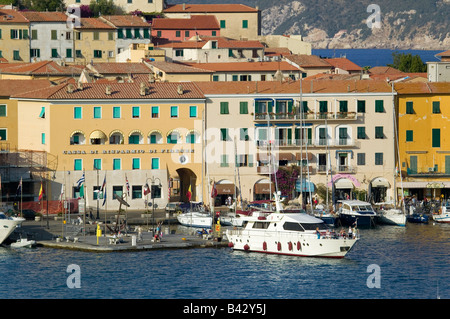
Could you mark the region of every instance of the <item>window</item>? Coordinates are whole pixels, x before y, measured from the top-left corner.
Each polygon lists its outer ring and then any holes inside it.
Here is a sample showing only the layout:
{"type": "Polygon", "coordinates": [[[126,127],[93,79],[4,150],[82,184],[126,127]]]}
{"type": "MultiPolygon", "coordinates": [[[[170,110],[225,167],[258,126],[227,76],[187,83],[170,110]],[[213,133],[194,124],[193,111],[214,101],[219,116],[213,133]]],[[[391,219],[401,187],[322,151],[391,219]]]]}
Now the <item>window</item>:
{"type": "Polygon", "coordinates": [[[132,199],[138,199],[142,198],[142,186],[137,186],[133,185],[132,188],[132,199]]]}
{"type": "Polygon", "coordinates": [[[364,139],[366,138],[365,127],[357,127],[357,138],[360,139],[364,139]]]}
{"type": "Polygon", "coordinates": [[[339,101],[339,112],[342,113],[347,113],[348,111],[348,101],[339,101]]]}
{"type": "Polygon", "coordinates": [[[0,105],[0,117],[6,117],[7,115],[7,105],[0,105]]]}
{"type": "Polygon", "coordinates": [[[117,195],[117,197],[122,198],[123,194],[123,186],[113,186],[113,197],[114,199],[117,195]]]}
{"type": "Polygon", "coordinates": [[[152,106],[151,109],[151,117],[154,118],[158,118],[159,116],[159,107],[157,106],[152,106]]]}
{"type": "Polygon", "coordinates": [[[116,159],[118,158],[114,159],[113,160],[113,170],[121,170],[121,159],[116,159]]]}
{"type": "Polygon", "coordinates": [[[58,58],[58,52],[56,48],[52,48],[51,51],[51,57],[54,58],[58,58]]]}
{"type": "Polygon", "coordinates": [[[93,168],[95,170],[101,170],[102,168],[102,160],[100,159],[94,159],[93,168]]]}
{"type": "Polygon", "coordinates": [[[123,34],[123,29],[118,28],[120,29],[117,30],[118,38],[121,39],[124,37],[123,34]]]}
{"type": "Polygon", "coordinates": [[[102,195],[100,193],[100,197],[99,194],[101,190],[101,186],[93,186],[93,200],[102,199],[102,195]]]}
{"type": "Polygon", "coordinates": [[[216,34],[216,31],[212,31],[212,35],[211,33],[212,36],[216,36],[217,32],[216,34]]]}
{"type": "Polygon", "coordinates": [[[170,110],[170,114],[171,118],[177,118],[178,116],[178,106],[171,106],[170,110]]]}
{"type": "Polygon", "coordinates": [[[378,139],[382,139],[384,138],[383,127],[381,127],[377,126],[376,128],[375,126],[375,138],[378,139]]]}
{"type": "Polygon", "coordinates": [[[68,58],[72,58],[72,49],[68,48],[66,50],[66,57],[68,58]]]}
{"type": "Polygon", "coordinates": [[[220,20],[220,28],[226,28],[226,20],[220,20]]]}
{"type": "Polygon", "coordinates": [[[81,50],[75,50],[76,59],[77,58],[82,58],[83,56],[81,52],[81,50]]]}
{"type": "Polygon", "coordinates": [[[74,119],[81,119],[82,117],[82,108],[80,107],[74,107],[74,119]]]}
{"type": "Polygon", "coordinates": [[[57,30],[51,30],[51,40],[57,40],[57,30]]]}
{"type": "Polygon", "coordinates": [[[157,37],[161,37],[162,35],[162,31],[157,31],[157,37]]]}
{"type": "Polygon", "coordinates": [[[100,50],[94,50],[93,52],[94,58],[102,58],[102,51],[100,50]]]}
{"type": "Polygon", "coordinates": [[[440,129],[432,129],[432,147],[440,147],[440,129]]]}
{"type": "Polygon", "coordinates": [[[383,153],[375,153],[375,165],[383,165],[383,153]]]}
{"type": "Polygon", "coordinates": [[[432,104],[432,112],[433,114],[437,114],[440,113],[440,102],[438,101],[433,101],[432,104]]]}
{"type": "Polygon", "coordinates": [[[228,155],[223,155],[222,154],[221,159],[220,167],[228,167],[228,155]]]}
{"type": "Polygon", "coordinates": [[[96,119],[101,119],[101,107],[94,107],[93,112],[93,118],[96,119]]]}
{"type": "Polygon", "coordinates": [[[247,29],[248,27],[248,20],[242,20],[242,27],[243,29],[247,29]]]}
{"type": "Polygon", "coordinates": [[[45,144],[46,140],[45,142],[46,135],[45,137],[45,133],[41,133],[41,144],[45,144]]]}
{"type": "Polygon", "coordinates": [[[30,49],[30,54],[31,58],[36,57],[36,58],[40,58],[40,49],[30,49]]]}
{"type": "Polygon", "coordinates": [[[132,109],[132,118],[140,118],[140,107],[138,106],[133,106],[132,109]]]}
{"type": "Polygon", "coordinates": [[[3,140],[7,140],[7,129],[0,129],[0,140],[5,141],[3,140]]]}
{"type": "Polygon", "coordinates": [[[190,33],[187,29],[185,32],[185,36],[187,39],[190,35],[190,33]]]}
{"type": "Polygon", "coordinates": [[[406,104],[406,114],[414,114],[413,103],[412,101],[407,101],[406,104]]]}
{"type": "Polygon", "coordinates": [[[31,39],[33,40],[37,40],[38,38],[38,34],[37,30],[31,30],[31,39]]]}
{"type": "Polygon", "coordinates": [[[14,50],[13,53],[13,60],[17,60],[15,61],[21,60],[20,55],[20,51],[18,50],[14,50]]]}
{"type": "Polygon", "coordinates": [[[412,142],[413,140],[413,130],[406,130],[406,142],[412,142]]]}
{"type": "Polygon", "coordinates": [[[219,76],[217,75],[213,75],[213,81],[215,82],[219,81],[219,76]]]}
{"type": "Polygon", "coordinates": [[[167,137],[167,143],[170,144],[177,144],[178,140],[178,133],[174,132],[170,133],[167,137]]]}
{"type": "Polygon", "coordinates": [[[135,133],[131,135],[130,134],[128,144],[140,144],[140,134],[135,133]]]}
{"type": "Polygon", "coordinates": [[[357,165],[365,165],[365,153],[357,153],[357,165]]]}
{"type": "Polygon", "coordinates": [[[240,114],[248,114],[248,102],[240,102],[240,114]]]}
{"type": "Polygon", "coordinates": [[[190,132],[187,136],[186,140],[187,140],[186,142],[191,144],[195,144],[196,143],[196,139],[197,135],[195,132],[190,132]]]}
{"type": "Polygon", "coordinates": [[[130,39],[133,38],[132,31],[132,29],[126,29],[126,38],[130,39]]]}
{"type": "Polygon", "coordinates": [[[132,161],[132,168],[133,170],[140,169],[140,158],[133,158],[132,161]]]}
{"type": "Polygon", "coordinates": [[[113,118],[121,118],[121,107],[119,106],[114,106],[113,109],[113,118]]]}
{"type": "Polygon", "coordinates": [[[364,100],[358,100],[357,103],[357,112],[361,113],[365,113],[365,111],[366,101],[364,100]]]}
{"type": "Polygon", "coordinates": [[[229,114],[229,107],[228,102],[220,102],[220,114],[229,114]]]}
{"type": "Polygon", "coordinates": [[[189,110],[189,114],[191,118],[193,118],[197,117],[197,106],[190,106],[189,110]]]}
{"type": "Polygon", "coordinates": [[[150,34],[149,29],[143,29],[144,40],[145,39],[150,39],[150,34]]]}
{"type": "Polygon", "coordinates": [[[175,56],[178,57],[183,57],[184,55],[184,50],[182,49],[179,49],[175,50],[175,56]]]}
{"type": "Polygon", "coordinates": [[[375,103],[375,112],[378,113],[383,113],[384,111],[384,101],[382,100],[376,100],[375,103]]]}
{"type": "Polygon", "coordinates": [[[175,36],[176,37],[180,37],[181,35],[181,31],[177,30],[175,36]]]}
{"type": "Polygon", "coordinates": [[[74,170],[77,171],[81,171],[82,169],[82,159],[74,159],[74,170]]]}
{"type": "Polygon", "coordinates": [[[238,81],[238,75],[232,75],[232,81],[238,81]]]}
{"type": "Polygon", "coordinates": [[[327,105],[327,101],[319,101],[319,110],[320,114],[319,117],[322,118],[326,118],[326,114],[328,111],[327,105]]]}
{"type": "Polygon", "coordinates": [[[94,31],[93,34],[93,40],[99,40],[99,32],[98,31],[94,31]]]}
{"type": "Polygon", "coordinates": [[[151,169],[159,169],[160,159],[158,158],[152,158],[151,165],[151,169]]]}
{"type": "Polygon", "coordinates": [[[243,141],[249,141],[248,128],[241,128],[240,131],[240,140],[243,141]]]}
{"type": "Polygon", "coordinates": [[[227,141],[229,140],[228,133],[228,129],[226,128],[221,128],[220,131],[221,132],[220,136],[220,140],[223,141],[227,141]]]}

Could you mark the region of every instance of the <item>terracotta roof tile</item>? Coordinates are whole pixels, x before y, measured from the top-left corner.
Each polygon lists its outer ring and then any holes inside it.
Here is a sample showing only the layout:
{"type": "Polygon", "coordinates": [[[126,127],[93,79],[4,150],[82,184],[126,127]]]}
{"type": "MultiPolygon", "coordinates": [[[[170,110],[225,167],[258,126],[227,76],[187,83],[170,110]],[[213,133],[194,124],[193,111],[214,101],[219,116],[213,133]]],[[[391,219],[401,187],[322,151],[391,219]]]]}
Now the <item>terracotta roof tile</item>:
{"type": "Polygon", "coordinates": [[[204,46],[207,42],[212,40],[217,41],[217,48],[238,48],[247,49],[260,48],[264,48],[264,45],[260,41],[254,40],[237,40],[231,39],[224,37],[214,37],[200,36],[198,41],[195,36],[189,40],[178,42],[171,42],[159,45],[158,47],[165,48],[200,48],[204,46]]]}
{"type": "Polygon", "coordinates": [[[38,61],[40,62],[22,63],[12,63],[7,66],[3,67],[0,66],[0,73],[9,74],[36,75],[80,75],[82,70],[78,67],[66,66],[62,66],[53,61],[38,61]]]}
{"type": "Polygon", "coordinates": [[[285,56],[286,60],[287,59],[298,65],[303,68],[314,67],[314,68],[318,67],[329,68],[331,69],[331,65],[327,62],[319,57],[315,55],[301,55],[291,54],[293,55],[285,56]]]}
{"type": "Polygon", "coordinates": [[[150,65],[167,73],[214,73],[214,71],[204,69],[195,67],[196,66],[192,65],[191,66],[179,63],[173,63],[161,61],[149,61],[151,62],[146,62],[150,65]]]}
{"type": "Polygon", "coordinates": [[[9,96],[14,95],[45,88],[50,88],[52,85],[51,81],[42,79],[43,80],[11,80],[0,80],[0,96],[9,96]]]}
{"type": "Polygon", "coordinates": [[[132,15],[107,15],[105,16],[101,16],[100,19],[104,21],[106,21],[110,23],[116,27],[150,27],[150,24],[145,21],[140,17],[132,15]]]}
{"type": "Polygon", "coordinates": [[[436,56],[443,56],[447,57],[450,56],[450,50],[449,50],[436,54],[436,56]]]}
{"type": "Polygon", "coordinates": [[[75,26],[75,29],[115,29],[115,27],[111,26],[105,22],[104,22],[98,18],[81,18],[80,21],[80,26],[75,26]]]}
{"type": "Polygon", "coordinates": [[[15,94],[14,98],[27,98],[38,99],[61,100],[99,99],[103,100],[118,99],[203,99],[204,96],[194,83],[189,82],[177,83],[172,82],[152,83],[145,82],[149,92],[145,95],[140,94],[140,82],[136,81],[132,83],[90,83],[82,84],[83,89],[78,91],[77,86],[73,86],[74,90],[71,94],[67,91],[70,84],[65,83],[53,87],[20,94],[15,94]],[[183,88],[183,94],[178,94],[177,89],[180,84],[183,88]],[[111,88],[111,94],[106,94],[107,85],[111,88]]]}
{"type": "Polygon", "coordinates": [[[362,68],[353,62],[349,60],[346,58],[332,58],[328,59],[323,59],[331,65],[336,68],[339,68],[348,71],[362,71],[362,68]]]}
{"type": "Polygon", "coordinates": [[[242,71],[259,71],[263,72],[280,70],[285,71],[298,71],[298,69],[292,65],[286,62],[282,61],[283,62],[232,62],[210,63],[182,63],[187,65],[218,72],[231,71],[229,72],[242,71]]]}
{"type": "Polygon", "coordinates": [[[254,8],[241,4],[182,4],[177,4],[173,5],[169,5],[166,9],[162,10],[166,13],[173,13],[194,12],[210,13],[225,12],[258,12],[258,10],[254,8]]]}
{"type": "Polygon", "coordinates": [[[395,83],[394,88],[399,94],[450,94],[450,82],[398,82],[400,83],[395,83]]]}
{"type": "Polygon", "coordinates": [[[220,26],[218,22],[216,17],[212,15],[195,15],[190,18],[157,18],[153,19],[152,24],[152,29],[157,30],[195,30],[193,29],[202,30],[220,30],[220,26]]]}
{"type": "Polygon", "coordinates": [[[130,74],[143,73],[150,73],[151,69],[143,63],[130,63],[108,62],[103,62],[97,63],[97,62],[91,65],[88,65],[88,68],[100,74],[108,75],[109,74],[127,74],[132,73],[130,74]]]}
{"type": "Polygon", "coordinates": [[[29,21],[19,12],[15,10],[5,9],[0,9],[0,24],[7,23],[5,24],[14,23],[24,23],[29,24],[29,21]]]}
{"type": "Polygon", "coordinates": [[[22,11],[21,13],[25,18],[31,22],[66,22],[68,18],[68,16],[62,12],[46,12],[26,11],[22,11]]]}

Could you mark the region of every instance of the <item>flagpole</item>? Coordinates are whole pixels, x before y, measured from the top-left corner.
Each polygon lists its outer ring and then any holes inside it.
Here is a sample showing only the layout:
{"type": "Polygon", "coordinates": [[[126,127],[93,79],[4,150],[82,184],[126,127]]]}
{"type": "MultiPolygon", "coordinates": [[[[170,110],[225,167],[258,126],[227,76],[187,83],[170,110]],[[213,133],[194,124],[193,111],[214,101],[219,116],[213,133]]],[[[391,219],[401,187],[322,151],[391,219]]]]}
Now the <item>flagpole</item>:
{"type": "Polygon", "coordinates": [[[20,210],[21,214],[20,217],[23,217],[23,187],[22,176],[21,178],[21,182],[20,180],[21,188],[21,206],[20,210]]]}

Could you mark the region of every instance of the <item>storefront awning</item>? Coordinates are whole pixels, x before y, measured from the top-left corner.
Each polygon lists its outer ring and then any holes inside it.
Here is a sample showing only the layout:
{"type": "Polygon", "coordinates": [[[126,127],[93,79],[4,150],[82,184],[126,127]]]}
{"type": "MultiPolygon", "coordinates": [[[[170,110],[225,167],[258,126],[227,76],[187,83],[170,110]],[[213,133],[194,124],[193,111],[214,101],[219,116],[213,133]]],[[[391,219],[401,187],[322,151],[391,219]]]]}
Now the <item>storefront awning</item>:
{"type": "Polygon", "coordinates": [[[300,179],[297,179],[296,184],[296,191],[299,192],[308,192],[313,193],[315,188],[314,182],[313,184],[312,182],[305,180],[301,181],[300,179]]]}
{"type": "Polygon", "coordinates": [[[256,185],[255,183],[254,192],[256,194],[270,194],[272,191],[272,194],[275,190],[275,186],[274,183],[257,183],[256,185]]]}
{"type": "Polygon", "coordinates": [[[235,191],[235,185],[233,184],[216,184],[216,188],[218,196],[219,195],[233,195],[235,191]]]}
{"type": "Polygon", "coordinates": [[[296,160],[300,160],[305,159],[310,160],[308,161],[312,160],[313,154],[308,152],[309,153],[296,153],[296,160]]]}
{"type": "Polygon", "coordinates": [[[345,178],[340,178],[342,179],[337,180],[334,184],[335,189],[353,189],[353,184],[350,180],[345,178]]]}
{"type": "Polygon", "coordinates": [[[99,130],[95,130],[97,131],[92,132],[90,136],[90,139],[106,139],[106,134],[99,130]]]}
{"type": "Polygon", "coordinates": [[[294,157],[292,153],[278,153],[277,156],[277,160],[282,161],[292,161],[294,157]]]}

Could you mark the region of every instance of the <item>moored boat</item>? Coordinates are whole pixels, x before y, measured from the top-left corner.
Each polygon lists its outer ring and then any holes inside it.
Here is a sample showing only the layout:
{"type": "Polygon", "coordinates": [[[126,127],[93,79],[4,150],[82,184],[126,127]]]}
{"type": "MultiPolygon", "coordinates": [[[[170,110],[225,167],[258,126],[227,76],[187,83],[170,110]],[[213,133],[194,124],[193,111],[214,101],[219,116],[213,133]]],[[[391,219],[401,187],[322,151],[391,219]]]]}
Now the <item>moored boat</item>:
{"type": "Polygon", "coordinates": [[[433,213],[432,217],[434,221],[441,223],[450,223],[450,202],[446,201],[448,202],[443,202],[438,212],[437,213],[433,213]]]}
{"type": "Polygon", "coordinates": [[[6,216],[3,212],[0,212],[0,244],[2,244],[11,234],[16,228],[16,227],[20,226],[25,219],[20,217],[10,217],[6,216]]]}
{"type": "Polygon", "coordinates": [[[176,217],[178,221],[181,225],[189,227],[206,228],[210,228],[212,227],[213,217],[208,213],[204,212],[192,211],[188,211],[188,212],[180,214],[176,217]]]}
{"type": "Polygon", "coordinates": [[[394,207],[392,204],[386,203],[380,203],[376,205],[379,207],[376,211],[377,215],[377,223],[388,225],[405,226],[407,221],[406,214],[402,209],[394,207]]]}
{"type": "Polygon", "coordinates": [[[353,226],[355,225],[359,228],[369,228],[375,225],[375,221],[376,213],[372,207],[370,203],[362,201],[356,200],[343,200],[338,202],[342,204],[338,211],[340,221],[343,226],[353,226]]]}

